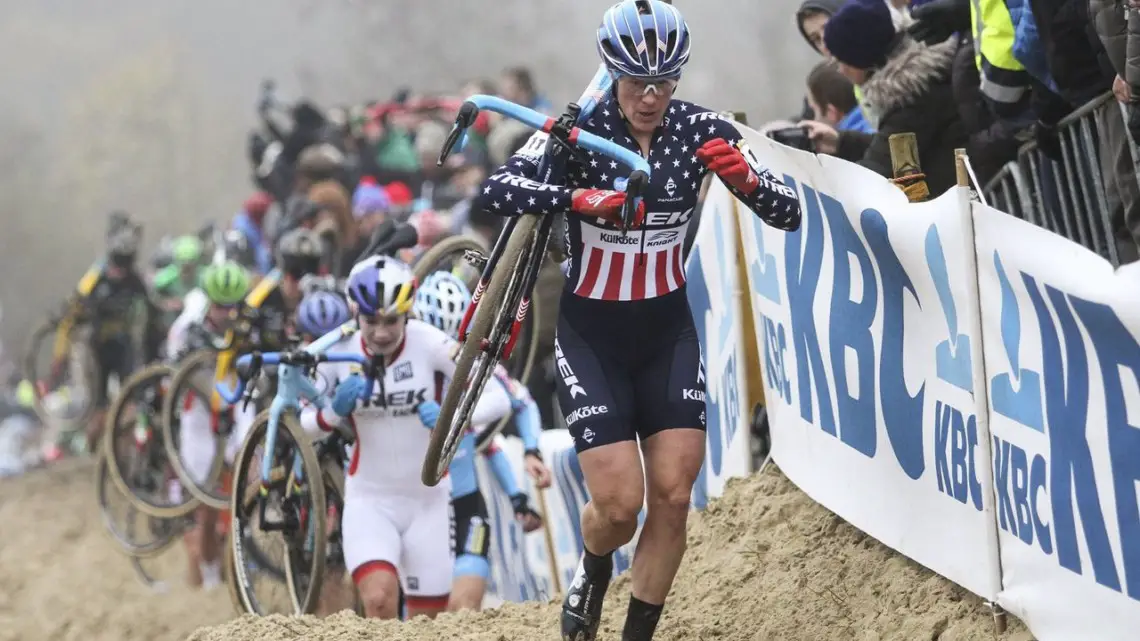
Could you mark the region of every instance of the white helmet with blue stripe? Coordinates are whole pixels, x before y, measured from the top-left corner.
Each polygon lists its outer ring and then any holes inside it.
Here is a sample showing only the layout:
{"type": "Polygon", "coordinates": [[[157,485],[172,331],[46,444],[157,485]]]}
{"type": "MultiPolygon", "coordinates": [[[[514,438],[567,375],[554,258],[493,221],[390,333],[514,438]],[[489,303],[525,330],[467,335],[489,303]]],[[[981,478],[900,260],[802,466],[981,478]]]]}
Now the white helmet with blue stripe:
{"type": "Polygon", "coordinates": [[[429,275],[417,291],[414,306],[414,310],[419,318],[441,330],[454,338],[458,336],[458,331],[471,300],[470,291],[461,278],[445,271],[437,271],[429,275]]]}
{"type": "Polygon", "coordinates": [[[688,60],[691,41],[688,28],[680,12],[674,7],[658,0],[625,0],[614,5],[606,11],[597,34],[597,48],[604,64],[615,74],[643,78],[677,77],[688,60]]]}

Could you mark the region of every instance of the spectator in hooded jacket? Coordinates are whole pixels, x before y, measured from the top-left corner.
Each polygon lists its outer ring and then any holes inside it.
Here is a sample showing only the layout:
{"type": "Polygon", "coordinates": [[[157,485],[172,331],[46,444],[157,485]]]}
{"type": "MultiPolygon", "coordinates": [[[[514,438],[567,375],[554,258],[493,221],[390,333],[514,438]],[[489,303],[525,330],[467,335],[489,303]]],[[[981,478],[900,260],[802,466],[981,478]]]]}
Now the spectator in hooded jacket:
{"type": "MultiPolygon", "coordinates": [[[[827,21],[844,5],[844,0],[804,0],[796,14],[796,22],[802,36],[813,48],[818,53],[826,58],[830,57],[824,39],[824,31],[827,21]]],[[[859,100],[858,89],[854,93],[856,104],[854,111],[849,113],[852,122],[862,123],[866,127],[870,127],[863,115],[859,100]]],[[[815,118],[810,102],[806,95],[801,115],[794,120],[810,120],[815,118]]]]}
{"type": "Polygon", "coordinates": [[[937,196],[956,183],[954,149],[965,146],[967,139],[954,99],[951,78],[951,68],[958,43],[952,40],[933,46],[926,46],[914,40],[904,31],[896,30],[891,10],[883,0],[850,0],[826,24],[824,38],[826,48],[838,62],[840,71],[862,89],[864,113],[876,130],[875,134],[837,130],[824,122],[809,121],[803,123],[819,152],[832,154],[856,162],[889,178],[893,172],[888,141],[890,134],[912,132],[917,137],[920,160],[931,192],[937,196]]]}

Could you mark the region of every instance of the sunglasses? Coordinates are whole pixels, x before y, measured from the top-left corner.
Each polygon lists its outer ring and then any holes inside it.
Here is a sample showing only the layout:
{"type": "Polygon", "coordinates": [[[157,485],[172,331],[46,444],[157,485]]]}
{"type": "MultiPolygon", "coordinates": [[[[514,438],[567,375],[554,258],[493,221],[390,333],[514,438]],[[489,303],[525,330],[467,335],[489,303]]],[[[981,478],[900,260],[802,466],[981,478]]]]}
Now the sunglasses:
{"type": "Polygon", "coordinates": [[[652,80],[628,76],[623,76],[618,78],[630,91],[639,96],[646,96],[651,92],[657,95],[670,95],[676,88],[679,81],[677,77],[652,80]]]}

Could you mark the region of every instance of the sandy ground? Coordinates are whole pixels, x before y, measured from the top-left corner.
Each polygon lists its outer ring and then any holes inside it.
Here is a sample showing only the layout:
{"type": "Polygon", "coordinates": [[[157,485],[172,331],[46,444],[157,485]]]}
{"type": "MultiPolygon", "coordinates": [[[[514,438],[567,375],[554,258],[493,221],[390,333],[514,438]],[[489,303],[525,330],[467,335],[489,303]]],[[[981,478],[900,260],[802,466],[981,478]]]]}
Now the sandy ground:
{"type": "MultiPolygon", "coordinates": [[[[1012,617],[1006,634],[995,636],[990,618],[980,600],[880,545],[808,499],[772,466],[764,474],[730,484],[726,496],[692,519],[689,550],[659,628],[659,641],[727,640],[856,640],[957,641],[979,639],[1031,641],[1031,635],[1012,617]]],[[[91,464],[69,464],[0,482],[0,569],[0,641],[111,640],[271,641],[293,639],[320,641],[424,641],[430,639],[497,641],[556,639],[558,606],[553,603],[512,604],[481,614],[446,615],[434,622],[388,623],[368,622],[346,612],[325,619],[272,617],[235,619],[224,588],[207,594],[181,587],[184,560],[178,547],[146,564],[175,586],[166,594],[153,593],[139,583],[129,565],[104,534],[93,495],[91,464]]],[[[601,639],[619,639],[629,587],[623,577],[610,589],[601,639]]]]}
{"type": "Polygon", "coordinates": [[[0,641],[182,641],[199,626],[223,623],[234,615],[224,586],[209,593],[184,587],[185,557],[179,545],[144,563],[145,567],[173,586],[167,594],[155,594],[138,580],[128,561],[105,533],[95,498],[93,463],[86,460],[68,461],[15,478],[0,480],[0,641]]]}
{"type": "MultiPolygon", "coordinates": [[[[770,639],[784,641],[857,640],[957,641],[998,638],[1009,641],[1031,641],[1031,636],[1018,621],[1010,619],[1008,630],[999,637],[994,634],[992,621],[982,601],[876,542],[810,500],[772,467],[764,474],[731,484],[725,496],[693,519],[688,552],[656,636],[661,641],[770,639]]],[[[480,615],[466,614],[407,624],[367,622],[344,612],[327,619],[245,618],[196,632],[190,641],[251,641],[265,639],[424,641],[431,639],[494,641],[557,639],[558,604],[512,604],[480,615]]],[[[628,595],[628,581],[616,581],[607,598],[607,615],[598,639],[619,639],[628,595]]]]}

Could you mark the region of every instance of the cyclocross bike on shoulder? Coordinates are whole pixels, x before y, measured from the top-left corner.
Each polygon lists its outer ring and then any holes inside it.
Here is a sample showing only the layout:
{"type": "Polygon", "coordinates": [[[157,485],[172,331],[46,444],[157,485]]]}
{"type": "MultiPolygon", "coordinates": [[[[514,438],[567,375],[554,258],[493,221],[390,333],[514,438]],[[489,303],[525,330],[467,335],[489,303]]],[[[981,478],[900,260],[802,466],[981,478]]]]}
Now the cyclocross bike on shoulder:
{"type": "MultiPolygon", "coordinates": [[[[509,357],[529,308],[531,295],[553,228],[553,217],[526,213],[509,219],[489,255],[483,260],[482,272],[459,330],[460,349],[454,376],[444,397],[438,422],[433,432],[421,473],[425,485],[435,486],[446,473],[469,421],[472,409],[499,362],[509,357]]],[[[578,103],[571,103],[561,117],[554,119],[498,97],[475,94],[463,104],[437,162],[442,164],[455,146],[462,141],[481,110],[494,111],[549,134],[543,161],[549,174],[552,160],[564,159],[569,155],[581,159],[585,157],[584,149],[607,156],[633,169],[628,179],[620,178],[614,181],[614,188],[627,194],[621,217],[620,231],[623,236],[629,231],[652,171],[647,161],[635,152],[577,127],[583,109],[578,103]]]]}

